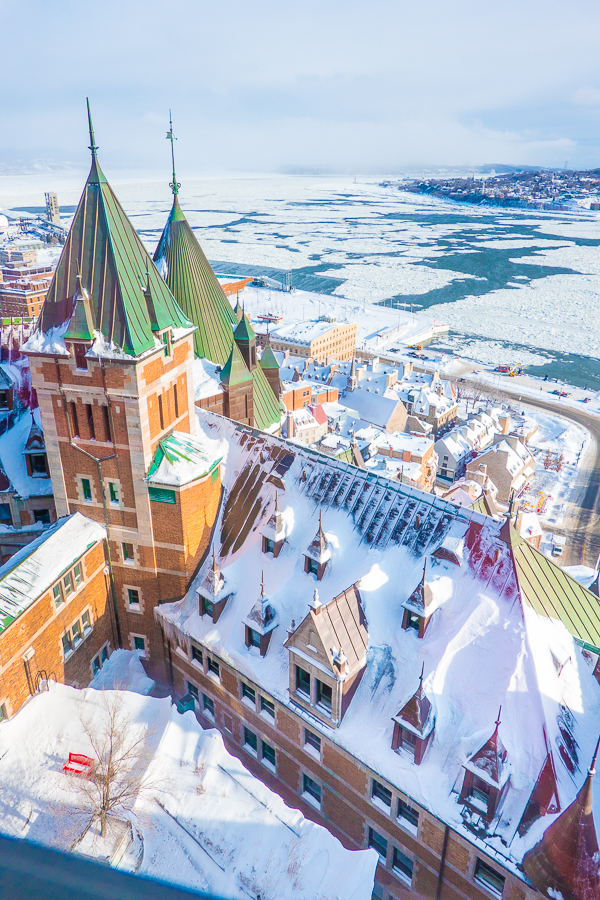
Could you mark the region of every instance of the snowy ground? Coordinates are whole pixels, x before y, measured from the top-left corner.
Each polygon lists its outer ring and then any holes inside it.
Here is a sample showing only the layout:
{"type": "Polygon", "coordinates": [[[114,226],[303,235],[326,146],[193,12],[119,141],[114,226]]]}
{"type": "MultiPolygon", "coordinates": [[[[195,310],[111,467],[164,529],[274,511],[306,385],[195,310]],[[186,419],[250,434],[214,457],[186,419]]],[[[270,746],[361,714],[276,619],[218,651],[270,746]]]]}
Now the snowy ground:
{"type": "MultiPolygon", "coordinates": [[[[52,683],[49,691],[37,695],[12,718],[0,726],[0,820],[3,833],[67,850],[84,825],[79,777],[65,774],[62,768],[70,752],[95,755],[83,724],[98,730],[106,716],[106,705],[118,697],[129,720],[128,732],[145,735],[148,753],[139,759],[147,786],[130,812],[120,816],[133,822],[136,838],[121,865],[147,876],[234,899],[303,900],[370,900],[377,858],[374,850],[349,852],[325,829],[305,819],[249,773],[237,759],[229,755],[217,730],[203,731],[192,712],[180,715],[168,699],[158,700],[127,691],[78,690],[52,683]]],[[[80,845],[83,852],[102,856],[113,849],[94,832],[80,845]]]]}

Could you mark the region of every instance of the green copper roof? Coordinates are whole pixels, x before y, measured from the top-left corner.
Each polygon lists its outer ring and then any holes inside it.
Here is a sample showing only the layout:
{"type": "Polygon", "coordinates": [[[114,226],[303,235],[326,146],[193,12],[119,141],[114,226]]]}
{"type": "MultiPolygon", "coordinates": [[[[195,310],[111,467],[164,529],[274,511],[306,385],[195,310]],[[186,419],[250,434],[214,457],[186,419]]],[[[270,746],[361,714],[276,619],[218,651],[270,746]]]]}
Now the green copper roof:
{"type": "Polygon", "coordinates": [[[508,545],[513,559],[514,567],[522,599],[539,614],[545,617],[561,621],[578,643],[597,653],[600,652],[600,603],[597,597],[585,588],[520,536],[507,520],[502,527],[501,535],[508,545]]]}
{"type": "Polygon", "coordinates": [[[258,429],[265,430],[281,420],[281,408],[279,400],[275,397],[274,393],[261,367],[257,366],[252,372],[252,376],[254,383],[254,412],[255,424],[258,429]]]}
{"type": "Polygon", "coordinates": [[[272,349],[270,343],[267,343],[260,360],[260,364],[263,369],[279,369],[279,365],[272,349]]]}
{"type": "Polygon", "coordinates": [[[86,314],[84,300],[80,297],[75,304],[75,308],[64,337],[68,339],[87,341],[93,341],[93,336],[90,332],[86,314]]]}
{"type": "Polygon", "coordinates": [[[102,333],[106,339],[130,355],[137,356],[154,347],[155,343],[144,293],[148,279],[154,303],[162,318],[175,328],[191,326],[154,265],[102,172],[97,160],[93,132],[91,128],[92,166],[40,316],[38,328],[44,332],[61,325],[71,319],[79,272],[82,286],[89,295],[91,317],[94,329],[102,333]]]}
{"type": "Polygon", "coordinates": [[[171,211],[154,256],[155,261],[169,288],[188,317],[197,327],[194,337],[195,352],[198,357],[207,358],[213,362],[222,365],[228,360],[232,344],[232,326],[237,320],[229,303],[179,204],[178,196],[175,194],[171,211]]]}
{"type": "Polygon", "coordinates": [[[248,317],[244,312],[240,321],[235,330],[233,335],[235,340],[245,340],[249,341],[255,338],[255,333],[248,317]]]}
{"type": "Polygon", "coordinates": [[[233,342],[229,357],[221,373],[221,383],[228,385],[235,385],[251,381],[252,375],[247,367],[239,349],[233,342]]]}

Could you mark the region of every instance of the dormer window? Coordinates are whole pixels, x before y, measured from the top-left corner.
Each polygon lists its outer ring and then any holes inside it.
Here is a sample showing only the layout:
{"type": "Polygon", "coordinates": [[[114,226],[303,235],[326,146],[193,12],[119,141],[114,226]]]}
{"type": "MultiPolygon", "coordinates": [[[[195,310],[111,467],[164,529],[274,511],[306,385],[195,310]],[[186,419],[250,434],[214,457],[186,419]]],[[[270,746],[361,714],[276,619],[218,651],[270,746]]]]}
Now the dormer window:
{"type": "Polygon", "coordinates": [[[245,644],[248,649],[258,648],[261,658],[266,655],[273,631],[278,626],[278,619],[276,611],[265,593],[264,573],[261,582],[261,594],[244,620],[245,634],[245,644]]]}
{"type": "Polygon", "coordinates": [[[247,632],[247,647],[257,647],[260,651],[261,643],[261,636],[258,631],[252,628],[248,627],[247,632]]]}
{"type": "Polygon", "coordinates": [[[439,604],[441,598],[435,593],[436,583],[428,581],[426,575],[426,562],[425,562],[422,579],[408,599],[404,603],[404,613],[401,627],[405,630],[414,630],[420,639],[424,637],[433,613],[439,604]]]}
{"type": "Polygon", "coordinates": [[[199,601],[199,612],[201,616],[209,616],[215,624],[224,610],[231,593],[227,593],[225,579],[217,566],[216,557],[216,552],[213,545],[213,560],[197,590],[199,601]]]}
{"type": "Polygon", "coordinates": [[[159,333],[159,336],[164,346],[164,356],[168,358],[172,357],[172,329],[170,327],[159,333]]]}
{"type": "Polygon", "coordinates": [[[285,542],[285,528],[281,512],[278,507],[277,491],[275,494],[275,505],[274,510],[266,526],[262,531],[262,552],[265,554],[272,554],[274,558],[278,557],[285,542]]]}
{"type": "Polygon", "coordinates": [[[332,687],[319,679],[316,679],[316,704],[330,717],[332,710],[332,704],[333,692],[332,687]]]}
{"type": "Polygon", "coordinates": [[[316,576],[319,581],[319,565],[318,561],[307,556],[305,558],[305,570],[308,574],[312,574],[316,576]]]}
{"type": "Polygon", "coordinates": [[[322,515],[320,512],[318,531],[306,552],[304,558],[304,571],[308,574],[314,574],[319,582],[324,576],[331,555],[330,544],[325,535],[322,525],[322,515]]]}
{"type": "Polygon", "coordinates": [[[274,553],[275,546],[275,542],[271,538],[263,537],[263,545],[262,550],[264,554],[270,553],[274,553]]]}
{"type": "Polygon", "coordinates": [[[507,752],[499,736],[500,714],[499,713],[494,732],[488,741],[465,762],[465,774],[459,800],[465,805],[464,819],[468,821],[469,815],[479,817],[486,825],[490,823],[499,809],[509,784],[509,768],[507,764],[507,752]]]}
{"type": "Polygon", "coordinates": [[[46,454],[42,453],[43,454],[28,454],[27,458],[29,462],[30,474],[34,477],[47,477],[48,475],[47,461],[46,454]]]}
{"type": "Polygon", "coordinates": [[[75,360],[76,368],[80,370],[88,370],[88,361],[86,355],[89,348],[87,344],[78,342],[73,344],[73,351],[75,360]]]}
{"type": "Polygon", "coordinates": [[[417,691],[399,711],[393,718],[394,726],[392,741],[392,749],[398,752],[407,753],[417,766],[422,762],[425,752],[434,732],[435,720],[431,704],[424,691],[423,684],[424,666],[421,673],[417,691]]]}
{"type": "Polygon", "coordinates": [[[212,601],[205,597],[202,598],[202,610],[201,615],[208,615],[212,619],[214,615],[214,605],[212,601]]]}
{"type": "Polygon", "coordinates": [[[402,627],[406,630],[410,629],[414,629],[420,637],[424,629],[424,619],[416,613],[405,609],[402,627]]]}

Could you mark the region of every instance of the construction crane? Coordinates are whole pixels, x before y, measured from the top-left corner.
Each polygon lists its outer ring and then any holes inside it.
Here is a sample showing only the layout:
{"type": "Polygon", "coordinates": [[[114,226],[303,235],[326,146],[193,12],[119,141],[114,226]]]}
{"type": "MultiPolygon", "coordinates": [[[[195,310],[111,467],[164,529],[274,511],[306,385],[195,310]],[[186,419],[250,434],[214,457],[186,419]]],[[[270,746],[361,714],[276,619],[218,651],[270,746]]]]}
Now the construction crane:
{"type": "Polygon", "coordinates": [[[520,362],[514,366],[510,369],[509,374],[510,377],[514,377],[517,375],[522,373],[521,364],[520,362]]]}

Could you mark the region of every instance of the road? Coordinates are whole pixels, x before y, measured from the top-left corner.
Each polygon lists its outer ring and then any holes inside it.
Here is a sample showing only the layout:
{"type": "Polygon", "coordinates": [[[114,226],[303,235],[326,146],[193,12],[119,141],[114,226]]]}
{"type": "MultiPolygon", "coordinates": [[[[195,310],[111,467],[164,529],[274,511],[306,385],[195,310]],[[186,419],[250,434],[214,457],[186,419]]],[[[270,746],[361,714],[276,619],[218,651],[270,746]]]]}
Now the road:
{"type": "MultiPolygon", "coordinates": [[[[591,433],[594,448],[581,460],[579,467],[575,471],[580,489],[577,493],[581,499],[570,517],[559,531],[567,536],[567,545],[560,559],[561,565],[585,564],[594,567],[600,553],[600,419],[586,412],[546,400],[540,400],[530,397],[520,398],[518,389],[512,392],[507,385],[502,391],[517,398],[520,406],[529,406],[562,416],[583,426],[591,433]]],[[[466,377],[464,381],[471,382],[485,391],[486,383],[466,377]]]]}

